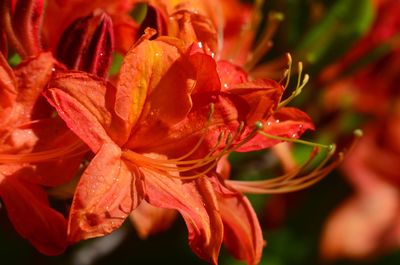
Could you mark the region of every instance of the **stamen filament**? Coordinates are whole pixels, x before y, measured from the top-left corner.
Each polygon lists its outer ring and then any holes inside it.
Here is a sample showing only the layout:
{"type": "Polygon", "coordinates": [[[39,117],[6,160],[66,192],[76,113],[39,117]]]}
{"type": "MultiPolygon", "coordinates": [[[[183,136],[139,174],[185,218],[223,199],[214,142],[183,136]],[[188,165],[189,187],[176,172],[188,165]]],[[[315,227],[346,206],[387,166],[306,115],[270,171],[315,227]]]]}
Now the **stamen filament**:
{"type": "Polygon", "coordinates": [[[280,141],[292,142],[310,146],[323,148],[325,149],[332,150],[334,147],[334,145],[330,144],[331,145],[327,145],[316,143],[311,142],[299,139],[283,137],[269,134],[263,131],[258,131],[258,133],[268,138],[280,141]]]}
{"type": "Polygon", "coordinates": [[[261,39],[256,46],[253,53],[249,57],[244,67],[246,71],[250,72],[254,67],[262,58],[272,47],[273,43],[271,40],[275,33],[280,23],[284,18],[283,14],[278,12],[271,12],[268,17],[267,24],[263,33],[261,39]]]}
{"type": "Polygon", "coordinates": [[[0,164],[11,163],[36,163],[45,162],[53,160],[57,160],[61,158],[76,156],[86,153],[88,150],[83,144],[82,142],[77,141],[65,147],[54,148],[54,149],[43,151],[29,153],[7,154],[0,154],[0,164]]]}
{"type": "Polygon", "coordinates": [[[290,81],[292,66],[292,58],[290,54],[291,53],[286,53],[287,61],[288,65],[286,81],[285,86],[285,91],[288,88],[290,81]]]}
{"type": "MultiPolygon", "coordinates": [[[[350,146],[347,150],[338,153],[337,157],[333,162],[326,166],[325,166],[333,156],[336,150],[336,146],[334,145],[325,146],[326,149],[328,146],[328,152],[324,160],[309,174],[296,178],[295,177],[309,165],[318,152],[317,144],[312,145],[315,147],[308,160],[303,165],[296,169],[294,171],[277,178],[268,180],[254,181],[226,180],[234,188],[242,192],[256,194],[271,194],[284,193],[296,191],[309,187],[322,179],[327,175],[343,161],[345,154],[351,151],[354,147],[359,139],[362,135],[362,130],[354,130],[354,138],[350,146]]],[[[304,144],[310,145],[309,141],[304,144]]]]}
{"type": "Polygon", "coordinates": [[[319,181],[323,178],[335,168],[343,159],[343,153],[339,153],[338,158],[328,166],[322,169],[316,170],[305,176],[287,181],[287,180],[282,181],[277,183],[267,183],[264,181],[258,181],[246,182],[242,181],[228,180],[228,183],[238,190],[242,192],[257,194],[271,194],[284,193],[296,191],[303,189],[312,185],[319,181]]]}
{"type": "MultiPolygon", "coordinates": [[[[309,79],[309,75],[307,74],[305,74],[303,80],[302,78],[302,74],[303,66],[301,62],[299,62],[298,65],[298,77],[297,84],[296,88],[289,97],[282,101],[278,104],[278,108],[281,108],[285,106],[301,93],[304,86],[308,83],[309,79]]],[[[290,74],[289,74],[285,88],[286,89],[289,83],[288,83],[290,78],[290,74]]]]}
{"type": "MultiPolygon", "coordinates": [[[[196,144],[189,152],[182,156],[171,160],[172,161],[179,161],[184,159],[188,157],[194,153],[200,146],[204,140],[206,135],[204,132],[196,144]]],[[[211,103],[210,106],[210,110],[208,116],[208,118],[204,129],[206,132],[209,128],[209,127],[211,124],[212,115],[214,114],[215,108],[213,103],[211,103]]]]}

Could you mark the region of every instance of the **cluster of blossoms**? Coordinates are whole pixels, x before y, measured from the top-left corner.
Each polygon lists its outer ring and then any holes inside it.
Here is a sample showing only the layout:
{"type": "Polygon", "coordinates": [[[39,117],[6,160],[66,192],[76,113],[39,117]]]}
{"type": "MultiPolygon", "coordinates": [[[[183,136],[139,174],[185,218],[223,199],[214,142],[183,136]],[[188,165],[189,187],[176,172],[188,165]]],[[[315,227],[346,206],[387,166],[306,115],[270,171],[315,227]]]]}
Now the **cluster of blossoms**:
{"type": "Polygon", "coordinates": [[[270,193],[293,191],[309,186],[328,174],[341,159],[331,161],[332,149],[322,164],[310,173],[302,173],[309,162],[280,177],[268,180],[249,182],[229,180],[229,165],[225,157],[232,152],[246,152],[269,148],[283,141],[294,141],[313,125],[308,115],[296,108],[285,106],[305,85],[308,77],[300,78],[293,95],[283,100],[282,96],[288,85],[290,70],[285,72],[281,82],[270,79],[257,79],[252,75],[259,59],[266,52],[277,16],[271,16],[271,25],[259,45],[250,50],[255,38],[255,27],[259,22],[258,9],[235,1],[179,1],[155,0],[142,3],[138,1],[26,0],[3,0],[0,4],[0,196],[15,230],[41,252],[48,255],[59,255],[69,245],[85,239],[106,235],[120,227],[127,217],[131,219],[142,238],[170,224],[178,211],[187,225],[190,246],[198,256],[213,264],[217,264],[221,243],[238,259],[254,265],[259,262],[265,244],[256,214],[243,192],[270,193]],[[48,200],[60,199],[63,190],[65,199],[72,199],[65,211],[52,207],[48,200]],[[120,69],[109,74],[114,54],[124,57],[120,69]],[[129,16],[133,10],[145,7],[147,11],[140,21],[129,16]],[[9,66],[7,57],[16,54],[23,60],[14,67],[9,66]]]}

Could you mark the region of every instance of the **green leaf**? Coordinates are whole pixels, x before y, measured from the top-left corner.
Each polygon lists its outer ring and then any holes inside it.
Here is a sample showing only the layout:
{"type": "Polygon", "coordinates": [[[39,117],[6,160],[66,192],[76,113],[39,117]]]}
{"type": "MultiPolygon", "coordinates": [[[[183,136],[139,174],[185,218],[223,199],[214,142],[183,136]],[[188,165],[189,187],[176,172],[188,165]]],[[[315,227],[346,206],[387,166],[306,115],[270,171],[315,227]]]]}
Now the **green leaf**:
{"type": "Polygon", "coordinates": [[[332,7],[328,9],[322,20],[309,30],[297,48],[296,56],[298,60],[306,60],[317,67],[321,67],[331,62],[341,56],[350,48],[352,44],[370,29],[375,15],[371,0],[360,0],[354,1],[342,0],[338,0],[332,7]]]}

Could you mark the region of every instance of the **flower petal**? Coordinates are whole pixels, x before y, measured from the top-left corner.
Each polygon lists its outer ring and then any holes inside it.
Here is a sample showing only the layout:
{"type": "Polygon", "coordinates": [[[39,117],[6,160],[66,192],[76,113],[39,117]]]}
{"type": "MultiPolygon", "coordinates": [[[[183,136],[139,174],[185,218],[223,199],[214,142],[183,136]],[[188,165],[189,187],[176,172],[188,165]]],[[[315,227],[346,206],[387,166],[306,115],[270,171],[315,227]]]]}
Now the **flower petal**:
{"type": "MultiPolygon", "coordinates": [[[[314,126],[309,116],[305,113],[296,108],[286,107],[287,108],[282,108],[277,111],[266,120],[263,121],[264,125],[263,131],[271,135],[289,138],[292,139],[300,137],[307,129],[313,130],[314,126]]],[[[269,138],[258,134],[254,138],[235,151],[244,152],[262,149],[270,147],[280,142],[280,141],[269,138]]]]}
{"type": "Polygon", "coordinates": [[[79,72],[66,72],[57,74],[49,85],[50,89],[46,91],[45,95],[50,102],[57,110],[59,114],[67,124],[69,128],[75,132],[94,152],[98,151],[103,143],[117,142],[119,144],[123,144],[130,132],[125,131],[121,120],[113,113],[113,108],[115,96],[115,88],[108,83],[94,76],[79,72]]]}
{"type": "Polygon", "coordinates": [[[228,96],[233,102],[238,110],[239,114],[240,114],[239,119],[245,121],[250,127],[257,121],[261,121],[273,113],[277,107],[283,92],[282,86],[273,80],[269,79],[260,79],[254,81],[237,84],[225,90],[228,94],[228,96]]]}
{"type": "Polygon", "coordinates": [[[16,90],[17,85],[15,77],[13,72],[11,68],[8,64],[7,61],[0,52],[0,125],[7,124],[7,121],[12,113],[14,103],[15,103],[17,91],[16,90]]]}
{"type": "Polygon", "coordinates": [[[224,224],[224,245],[238,260],[246,260],[248,264],[258,264],[261,258],[262,250],[265,245],[261,228],[256,215],[248,199],[240,193],[223,187],[219,182],[213,181],[215,188],[220,209],[221,216],[224,224]]]}
{"type": "Polygon", "coordinates": [[[170,17],[168,27],[168,35],[176,37],[184,41],[187,45],[191,45],[193,43],[199,43],[202,49],[209,54],[213,54],[217,52],[218,40],[218,34],[216,29],[208,17],[205,16],[198,13],[182,9],[178,11],[173,13],[170,17]]]}
{"type": "Polygon", "coordinates": [[[167,124],[175,123],[185,117],[191,106],[188,83],[189,75],[186,64],[177,60],[180,56],[178,48],[163,41],[154,41],[144,40],[135,47],[130,50],[126,56],[122,66],[117,87],[116,103],[115,108],[117,114],[125,121],[133,127],[141,116],[148,123],[159,122],[167,124]],[[164,95],[174,95],[174,100],[164,95]]]}
{"type": "Polygon", "coordinates": [[[70,212],[68,228],[68,241],[75,242],[84,239],[106,235],[110,233],[121,226],[125,219],[129,214],[140,202],[144,193],[141,179],[133,174],[130,169],[121,158],[121,151],[118,146],[111,144],[104,144],[89,165],[83,174],[76,190],[70,212]]]}
{"type": "Polygon", "coordinates": [[[26,118],[37,119],[50,117],[52,110],[50,107],[41,96],[44,89],[47,85],[52,75],[57,63],[50,53],[40,53],[40,54],[27,60],[26,60],[19,64],[15,70],[15,74],[18,86],[18,95],[17,102],[21,108],[21,112],[17,112],[20,116],[18,117],[19,123],[25,122],[26,118]]]}
{"type": "Polygon", "coordinates": [[[177,215],[176,211],[170,209],[158,208],[151,205],[143,200],[139,206],[130,214],[130,219],[132,223],[136,229],[140,238],[144,239],[153,234],[160,232],[169,228],[175,220],[177,215]]]}
{"type": "Polygon", "coordinates": [[[211,183],[205,178],[201,178],[195,181],[189,181],[185,182],[174,178],[160,175],[155,172],[146,169],[142,169],[145,178],[147,198],[146,198],[149,203],[157,207],[172,209],[178,210],[182,215],[188,228],[190,245],[193,251],[202,258],[213,264],[217,264],[218,255],[222,241],[223,233],[223,227],[217,204],[216,198],[211,183]]]}
{"type": "MultiPolygon", "coordinates": [[[[66,221],[62,214],[50,208],[46,193],[37,185],[22,181],[16,176],[4,176],[0,171],[0,196],[6,207],[8,216],[14,227],[21,236],[27,239],[42,253],[48,255],[57,255],[62,253],[65,249],[67,245],[66,236],[66,221]]],[[[19,174],[23,176],[24,172],[22,170],[19,174]]]]}

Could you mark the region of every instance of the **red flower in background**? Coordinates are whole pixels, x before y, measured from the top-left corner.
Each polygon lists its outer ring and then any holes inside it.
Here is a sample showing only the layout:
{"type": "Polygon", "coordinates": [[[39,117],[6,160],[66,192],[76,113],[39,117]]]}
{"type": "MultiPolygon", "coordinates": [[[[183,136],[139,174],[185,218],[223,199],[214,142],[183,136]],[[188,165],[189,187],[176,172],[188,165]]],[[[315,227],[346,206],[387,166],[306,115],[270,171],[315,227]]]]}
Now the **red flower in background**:
{"type": "Polygon", "coordinates": [[[81,146],[80,141],[71,133],[67,130],[63,122],[58,117],[52,118],[52,110],[46,101],[41,97],[41,93],[51,76],[56,63],[50,54],[44,53],[30,59],[22,63],[13,71],[9,66],[4,58],[0,53],[0,115],[1,119],[0,128],[0,196],[5,205],[8,215],[14,227],[21,236],[29,240],[40,252],[50,255],[62,254],[67,245],[66,221],[63,215],[50,207],[44,188],[59,185],[68,181],[73,177],[80,163],[79,151],[81,146]]]}
{"type": "Polygon", "coordinates": [[[344,56],[343,60],[332,66],[326,71],[322,79],[331,81],[326,96],[330,108],[337,109],[344,97],[350,99],[349,105],[359,112],[370,115],[369,120],[365,125],[365,136],[357,145],[344,163],[343,170],[354,189],[354,194],[334,211],[329,218],[323,232],[321,249],[323,257],[330,259],[335,259],[344,257],[362,259],[377,255],[400,246],[400,214],[400,203],[399,146],[399,128],[400,124],[399,115],[400,50],[398,46],[398,35],[400,31],[400,20],[397,14],[400,9],[400,1],[386,0],[388,1],[376,1],[377,7],[377,17],[370,31],[344,56]],[[375,49],[387,46],[386,54],[353,74],[333,82],[333,77],[346,70],[355,62],[375,49]]]}

